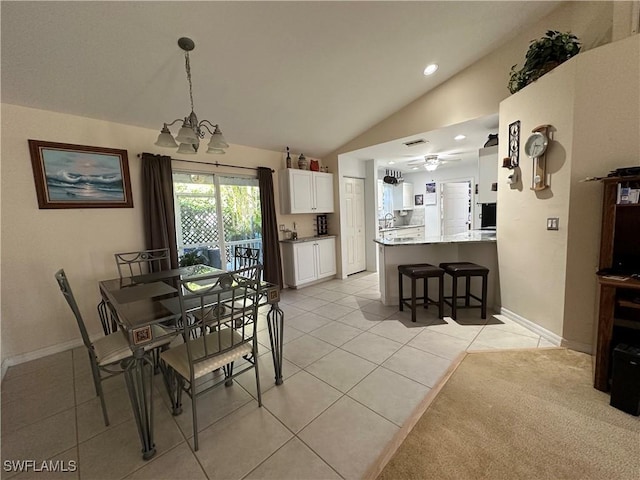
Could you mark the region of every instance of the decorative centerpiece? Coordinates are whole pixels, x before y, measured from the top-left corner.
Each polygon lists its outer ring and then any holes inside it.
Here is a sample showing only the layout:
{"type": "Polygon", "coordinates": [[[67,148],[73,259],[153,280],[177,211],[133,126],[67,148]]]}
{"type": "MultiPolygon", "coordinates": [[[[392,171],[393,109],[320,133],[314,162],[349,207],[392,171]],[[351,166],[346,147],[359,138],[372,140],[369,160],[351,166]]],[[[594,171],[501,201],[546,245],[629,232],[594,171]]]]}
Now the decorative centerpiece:
{"type": "Polygon", "coordinates": [[[298,158],[298,168],[302,170],[308,170],[308,161],[306,157],[301,153],[298,158]]]}
{"type": "Polygon", "coordinates": [[[516,70],[516,65],[512,65],[508,87],[510,92],[515,93],[526,86],[539,78],[557,66],[579,53],[581,48],[581,45],[577,37],[569,32],[563,33],[557,31],[549,30],[542,38],[532,41],[526,54],[524,66],[520,70],[516,70]]]}

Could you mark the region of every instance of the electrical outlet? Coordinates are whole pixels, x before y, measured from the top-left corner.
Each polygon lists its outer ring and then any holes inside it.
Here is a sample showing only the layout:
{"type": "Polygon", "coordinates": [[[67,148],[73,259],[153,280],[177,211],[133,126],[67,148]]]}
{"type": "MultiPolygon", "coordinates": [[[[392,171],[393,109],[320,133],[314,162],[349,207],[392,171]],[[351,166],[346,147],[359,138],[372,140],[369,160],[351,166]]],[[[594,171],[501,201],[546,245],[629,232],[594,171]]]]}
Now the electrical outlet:
{"type": "Polygon", "coordinates": [[[285,231],[285,226],[284,224],[280,224],[279,226],[279,230],[281,231],[285,231]]]}
{"type": "Polygon", "coordinates": [[[548,218],[547,219],[547,230],[558,230],[559,228],[559,218],[557,217],[550,217],[548,218]]]}

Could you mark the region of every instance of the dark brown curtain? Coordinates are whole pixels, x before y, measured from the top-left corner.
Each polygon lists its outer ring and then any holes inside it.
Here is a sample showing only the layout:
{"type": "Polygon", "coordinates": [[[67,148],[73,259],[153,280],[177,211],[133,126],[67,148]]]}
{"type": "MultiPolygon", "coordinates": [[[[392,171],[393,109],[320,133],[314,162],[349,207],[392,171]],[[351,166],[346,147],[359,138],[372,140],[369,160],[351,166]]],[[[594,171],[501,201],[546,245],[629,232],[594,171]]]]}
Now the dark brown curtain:
{"type": "Polygon", "coordinates": [[[263,272],[264,280],[275,285],[279,285],[282,290],[283,287],[283,278],[281,266],[281,257],[279,244],[277,220],[275,208],[274,191],[272,173],[271,168],[259,167],[258,172],[262,219],[262,228],[263,260],[264,268],[263,272]]]}
{"type": "Polygon", "coordinates": [[[178,268],[178,254],[177,249],[172,174],[171,157],[142,153],[142,185],[144,222],[146,249],[170,248],[171,268],[178,268]]]}

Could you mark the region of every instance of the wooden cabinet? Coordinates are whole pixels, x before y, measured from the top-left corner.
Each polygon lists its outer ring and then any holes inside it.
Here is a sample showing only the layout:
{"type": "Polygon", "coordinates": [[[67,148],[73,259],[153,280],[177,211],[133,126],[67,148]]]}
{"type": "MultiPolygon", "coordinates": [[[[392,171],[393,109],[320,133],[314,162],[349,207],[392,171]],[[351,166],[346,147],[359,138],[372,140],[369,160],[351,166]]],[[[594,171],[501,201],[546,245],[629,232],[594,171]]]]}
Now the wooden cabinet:
{"type": "Polygon", "coordinates": [[[619,343],[640,344],[640,279],[636,276],[640,274],[640,203],[621,204],[620,191],[624,188],[640,188],[640,176],[634,177],[611,177],[603,180],[604,186],[603,211],[598,284],[600,292],[595,365],[594,388],[608,392],[611,373],[611,356],[613,348],[619,343]]]}
{"type": "Polygon", "coordinates": [[[305,170],[291,169],[279,170],[280,207],[283,214],[315,213],[332,213],[334,209],[333,184],[333,174],[305,170]]]}
{"type": "Polygon", "coordinates": [[[335,275],[336,269],[335,237],[328,238],[320,238],[307,241],[295,242],[286,242],[282,244],[285,283],[291,287],[297,287],[335,275]]]}
{"type": "Polygon", "coordinates": [[[393,188],[393,210],[412,210],[414,207],[414,195],[413,184],[405,182],[397,184],[393,188]]]}
{"type": "Polygon", "coordinates": [[[498,146],[483,148],[479,150],[478,173],[478,193],[476,199],[476,203],[495,203],[497,200],[497,191],[493,190],[493,186],[497,185],[498,173],[498,146]]]}

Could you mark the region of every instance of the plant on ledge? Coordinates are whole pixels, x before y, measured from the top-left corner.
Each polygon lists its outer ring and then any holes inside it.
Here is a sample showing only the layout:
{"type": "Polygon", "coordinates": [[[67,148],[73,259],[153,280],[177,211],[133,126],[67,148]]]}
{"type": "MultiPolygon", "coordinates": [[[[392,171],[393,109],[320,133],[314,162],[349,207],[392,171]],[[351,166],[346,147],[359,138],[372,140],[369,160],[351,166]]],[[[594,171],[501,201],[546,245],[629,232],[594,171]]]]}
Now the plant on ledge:
{"type": "Polygon", "coordinates": [[[579,53],[581,45],[577,37],[569,32],[563,33],[557,31],[549,30],[542,38],[532,41],[526,54],[524,66],[520,70],[516,70],[516,65],[512,65],[508,87],[510,92],[515,93],[557,66],[579,53]]]}
{"type": "Polygon", "coordinates": [[[179,258],[179,266],[182,267],[205,264],[206,261],[207,260],[196,251],[190,251],[192,252],[187,252],[179,258]]]}

